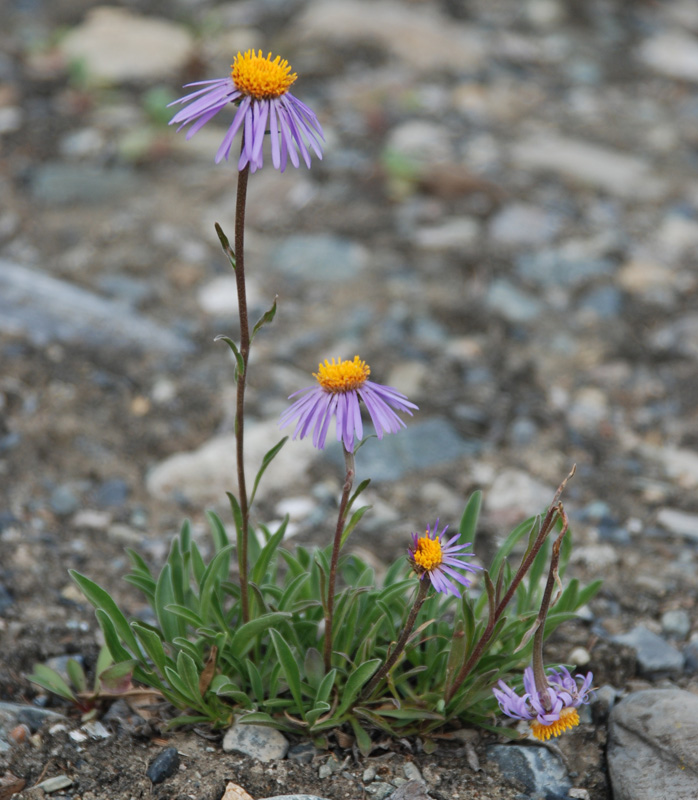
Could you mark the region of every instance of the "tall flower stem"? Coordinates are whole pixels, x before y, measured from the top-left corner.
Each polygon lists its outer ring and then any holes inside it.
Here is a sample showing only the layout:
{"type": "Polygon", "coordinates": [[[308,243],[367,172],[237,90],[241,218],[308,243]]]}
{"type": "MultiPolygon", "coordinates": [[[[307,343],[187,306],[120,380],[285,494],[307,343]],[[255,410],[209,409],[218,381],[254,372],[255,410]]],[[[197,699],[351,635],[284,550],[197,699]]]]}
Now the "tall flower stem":
{"type": "Polygon", "coordinates": [[[243,369],[238,371],[237,380],[237,396],[235,426],[238,491],[241,516],[241,527],[237,549],[240,580],[243,622],[249,621],[248,558],[249,513],[244,464],[244,402],[250,346],[250,338],[246,291],[244,263],[244,233],[249,164],[238,172],[238,179],[235,218],[235,273],[239,312],[240,332],[240,353],[243,369]]]}
{"type": "Polygon", "coordinates": [[[558,504],[558,512],[563,522],[563,527],[552,547],[550,564],[547,582],[545,587],[537,620],[537,625],[534,636],[532,654],[532,667],[535,683],[542,703],[548,712],[552,709],[548,689],[549,684],[545,672],[543,657],[544,629],[549,609],[554,585],[560,581],[558,571],[561,542],[569,527],[567,517],[561,504],[558,504]]]}
{"type": "Polygon", "coordinates": [[[428,590],[431,585],[430,580],[420,579],[418,592],[401,634],[394,648],[384,663],[373,677],[362,693],[362,698],[368,698],[379,683],[387,674],[397,661],[404,649],[411,634],[418,614],[427,596],[428,590]]]}
{"type": "Polygon", "coordinates": [[[548,535],[553,528],[556,520],[562,509],[559,499],[568,481],[577,469],[574,467],[559,487],[541,525],[540,530],[533,544],[522,561],[504,596],[491,612],[485,629],[470,655],[459,671],[451,685],[445,691],[445,701],[449,703],[487,647],[498,622],[520,583],[525,576],[548,535]]]}
{"type": "Polygon", "coordinates": [[[355,474],[354,454],[344,447],[344,454],[346,470],[346,476],[339,508],[331,558],[328,585],[328,592],[325,610],[325,627],[324,660],[325,671],[329,672],[331,665],[333,630],[333,617],[335,589],[337,566],[342,543],[342,536],[345,525],[345,516],[355,474]]]}

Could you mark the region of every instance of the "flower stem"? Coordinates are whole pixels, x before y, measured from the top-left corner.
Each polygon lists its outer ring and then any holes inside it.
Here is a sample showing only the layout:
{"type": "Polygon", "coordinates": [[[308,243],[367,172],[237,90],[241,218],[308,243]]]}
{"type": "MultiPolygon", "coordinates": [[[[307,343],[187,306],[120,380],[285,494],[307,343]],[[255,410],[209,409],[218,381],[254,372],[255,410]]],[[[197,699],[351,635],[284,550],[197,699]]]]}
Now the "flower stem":
{"type": "Polygon", "coordinates": [[[341,545],[342,534],[344,530],[346,510],[353,483],[355,473],[353,452],[349,452],[345,446],[344,451],[346,470],[346,476],[339,508],[331,559],[328,586],[328,592],[325,613],[325,627],[324,660],[325,671],[329,672],[331,668],[333,629],[333,620],[334,598],[337,566],[341,545]]]}
{"type": "Polygon", "coordinates": [[[401,634],[393,650],[380,668],[373,677],[362,693],[362,698],[368,698],[379,683],[387,674],[397,661],[404,649],[411,634],[419,611],[427,596],[428,590],[431,584],[429,580],[420,579],[418,592],[401,634]]]}
{"type": "Polygon", "coordinates": [[[238,172],[237,196],[235,218],[235,273],[238,301],[240,329],[240,353],[244,368],[237,374],[237,396],[235,425],[238,489],[240,509],[242,518],[240,536],[237,549],[240,580],[243,622],[249,621],[248,558],[249,513],[244,464],[244,405],[246,381],[250,347],[249,321],[248,317],[244,265],[244,233],[249,164],[238,172]]]}
{"type": "MultiPolygon", "coordinates": [[[[451,685],[445,691],[445,702],[450,702],[453,697],[480,658],[488,644],[498,622],[520,583],[525,576],[548,535],[553,528],[558,514],[562,514],[563,521],[566,521],[559,499],[567,483],[577,470],[575,466],[559,487],[541,525],[540,531],[530,550],[521,563],[504,596],[490,616],[486,627],[467,660],[462,666],[451,685]]],[[[564,530],[568,529],[565,524],[564,530]]]]}

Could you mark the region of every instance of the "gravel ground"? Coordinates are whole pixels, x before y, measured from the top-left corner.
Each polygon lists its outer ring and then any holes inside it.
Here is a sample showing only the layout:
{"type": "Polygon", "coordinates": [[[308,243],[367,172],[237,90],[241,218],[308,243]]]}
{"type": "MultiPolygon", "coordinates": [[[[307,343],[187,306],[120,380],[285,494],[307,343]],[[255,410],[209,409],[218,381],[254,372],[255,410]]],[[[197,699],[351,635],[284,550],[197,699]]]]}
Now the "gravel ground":
{"type": "MultiPolygon", "coordinates": [[[[571,2],[556,0],[211,2],[207,0],[132,2],[101,11],[85,0],[12,3],[0,10],[0,681],[0,701],[27,702],[37,695],[26,679],[35,662],[78,653],[91,665],[97,649],[93,614],[66,575],[74,567],[103,584],[134,614],[141,606],[122,581],[128,545],[160,564],[184,515],[203,539],[206,507],[224,509],[225,490],[231,488],[232,370],[226,349],[212,339],[236,328],[230,272],[214,235],[214,220],[232,233],[234,166],[212,164],[224,128],[211,123],[189,142],[166,127],[166,106],[184,82],[222,76],[238,49],[256,47],[284,54],[299,76],[294,92],[317,111],[328,138],[323,162],[280,175],[268,166],[251,178],[247,252],[251,305],[260,314],[278,294],[278,317],[255,342],[249,389],[250,456],[268,449],[287,395],[304,386],[321,358],[361,354],[378,381],[397,386],[421,407],[407,431],[361,450],[358,473],[373,477],[371,514],[353,541],[377,566],[401,553],[407,534],[437,517],[455,523],[471,490],[482,487],[486,500],[476,551],[485,562],[510,526],[545,506],[573,463],[578,471],[565,496],[575,539],[572,574],[606,581],[584,621],[566,626],[549,650],[551,663],[583,647],[605,697],[651,686],[698,687],[698,629],[696,625],[698,315],[695,255],[698,245],[698,12],[693,2],[571,2]]],[[[178,776],[152,789],[144,767],[163,744],[149,731],[119,733],[80,745],[46,725],[34,740],[0,751],[0,766],[32,784],[62,772],[75,781],[62,797],[129,797],[219,797],[230,779],[257,797],[300,789],[329,798],[379,796],[405,778],[404,763],[416,762],[433,798],[528,796],[493,763],[490,738],[444,743],[429,757],[408,741],[317,777],[326,756],[259,766],[192,732],[168,739],[183,753],[178,776]],[[369,761],[379,777],[364,781],[369,761]]],[[[335,454],[295,443],[267,484],[257,513],[267,521],[291,513],[294,542],[323,542],[342,479],[335,454]]],[[[600,699],[578,730],[560,742],[573,785],[602,800],[609,796],[604,754],[606,705],[600,699]]]]}

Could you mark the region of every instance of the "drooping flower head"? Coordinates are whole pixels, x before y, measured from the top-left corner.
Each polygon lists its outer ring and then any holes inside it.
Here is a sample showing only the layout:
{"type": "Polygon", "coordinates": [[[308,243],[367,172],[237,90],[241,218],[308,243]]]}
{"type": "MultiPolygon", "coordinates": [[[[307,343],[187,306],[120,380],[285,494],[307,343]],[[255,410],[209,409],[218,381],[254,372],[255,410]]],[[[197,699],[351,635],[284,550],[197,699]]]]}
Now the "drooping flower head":
{"type": "Polygon", "coordinates": [[[499,681],[498,688],[493,688],[493,692],[503,713],[512,718],[530,721],[532,734],[541,741],[555,737],[579,724],[578,706],[589,702],[589,695],[594,675],[590,672],[585,676],[578,674],[574,678],[563,665],[556,670],[551,668],[546,676],[548,700],[547,705],[536,686],[532,667],[527,667],[524,671],[524,694],[520,697],[503,681],[499,681]]]}
{"type": "Polygon", "coordinates": [[[192,83],[185,87],[202,87],[170,104],[188,104],[171,119],[170,124],[179,124],[178,130],[191,123],[186,139],[190,138],[226,106],[231,103],[238,108],[216,154],[215,161],[228,160],[233,140],[239,130],[243,130],[243,147],[238,163],[238,170],[242,170],[249,163],[251,173],[262,167],[264,136],[269,132],[273,167],[283,172],[289,159],[296,168],[300,165],[299,152],[309,169],[310,161],[310,147],[321,160],[324,137],[321,126],[312,110],[287,91],[297,78],[286,60],[281,60],[278,55],[273,61],[271,53],[263,57],[261,49],[257,54],[252,50],[238,53],[231,68],[231,75],[223,78],[192,83]]]}
{"type": "Polygon", "coordinates": [[[379,439],[386,433],[395,433],[406,424],[399,418],[394,409],[411,414],[418,407],[394,388],[369,381],[370,367],[356,355],[353,360],[333,359],[319,364],[318,372],[313,374],[318,384],[296,392],[288,398],[299,397],[281,417],[280,424],[282,428],[297,420],[293,438],[304,438],[312,429],[314,446],[323,450],[331,420],[335,419],[337,440],[342,442],[347,451],[353,452],[355,436],[360,440],[363,436],[360,401],[364,402],[379,439]]]}
{"type": "Polygon", "coordinates": [[[470,586],[470,579],[456,572],[454,568],[472,572],[479,570],[480,566],[467,563],[462,560],[473,557],[473,553],[462,552],[471,546],[470,543],[456,544],[460,534],[456,534],[444,543],[443,541],[448,525],[439,534],[439,519],[432,528],[428,526],[424,536],[412,533],[413,543],[408,549],[408,558],[413,568],[422,580],[428,579],[438,592],[460,596],[460,591],[450,578],[455,580],[465,587],[470,586]]]}

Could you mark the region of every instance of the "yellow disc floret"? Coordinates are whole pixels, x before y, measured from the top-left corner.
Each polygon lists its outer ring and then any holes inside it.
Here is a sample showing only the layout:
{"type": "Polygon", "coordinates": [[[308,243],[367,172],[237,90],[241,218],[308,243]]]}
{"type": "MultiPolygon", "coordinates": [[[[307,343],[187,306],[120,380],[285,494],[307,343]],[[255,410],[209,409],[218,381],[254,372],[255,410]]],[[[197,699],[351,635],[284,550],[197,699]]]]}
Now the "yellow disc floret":
{"type": "Polygon", "coordinates": [[[334,358],[330,361],[319,364],[318,373],[312,373],[325,391],[332,393],[342,393],[357,389],[366,381],[370,373],[370,367],[356,355],[352,361],[338,359],[336,364],[334,358]]]}
{"type": "Polygon", "coordinates": [[[531,730],[535,738],[543,741],[560,735],[564,732],[578,725],[580,720],[577,710],[572,707],[568,707],[561,710],[559,720],[546,725],[536,721],[531,722],[531,730]]]}
{"type": "Polygon", "coordinates": [[[272,61],[271,51],[265,59],[260,49],[257,55],[251,48],[243,54],[239,51],[231,67],[231,77],[237,89],[244,94],[259,100],[277,98],[286,93],[297,77],[297,73],[291,73],[291,68],[287,61],[278,56],[272,61]]]}
{"type": "Polygon", "coordinates": [[[414,563],[427,572],[442,564],[442,550],[439,537],[432,539],[427,535],[418,539],[413,556],[414,563]]]}

